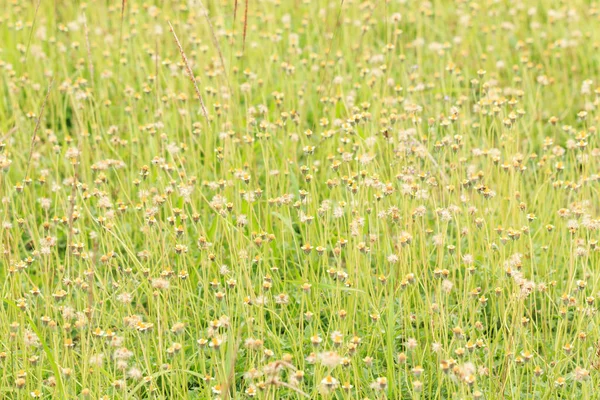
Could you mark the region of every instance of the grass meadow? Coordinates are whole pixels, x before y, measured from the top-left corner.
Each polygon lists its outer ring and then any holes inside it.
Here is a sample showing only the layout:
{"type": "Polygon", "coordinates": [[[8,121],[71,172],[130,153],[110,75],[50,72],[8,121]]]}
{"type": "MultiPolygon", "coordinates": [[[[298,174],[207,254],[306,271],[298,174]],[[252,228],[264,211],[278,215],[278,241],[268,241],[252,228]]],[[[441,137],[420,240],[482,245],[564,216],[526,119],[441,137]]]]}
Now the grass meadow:
{"type": "Polygon", "coordinates": [[[600,333],[596,297],[600,297],[600,136],[600,4],[581,0],[431,0],[125,0],[119,1],[3,0],[0,21],[0,399],[455,399],[599,399],[600,333]]]}

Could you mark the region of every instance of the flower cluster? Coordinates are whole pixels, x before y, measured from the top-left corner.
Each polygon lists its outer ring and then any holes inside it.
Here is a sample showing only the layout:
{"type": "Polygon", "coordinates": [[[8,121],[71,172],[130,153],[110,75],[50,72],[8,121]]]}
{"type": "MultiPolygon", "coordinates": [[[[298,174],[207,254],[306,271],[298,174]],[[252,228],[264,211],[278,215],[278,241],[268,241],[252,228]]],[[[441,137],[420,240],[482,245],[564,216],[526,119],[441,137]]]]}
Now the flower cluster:
{"type": "Polygon", "coordinates": [[[131,1],[115,2],[7,2],[0,18],[0,74],[4,89],[0,98],[0,321],[0,393],[8,398],[192,398],[211,399],[344,398],[394,399],[407,398],[594,398],[600,379],[600,337],[596,298],[600,296],[600,208],[598,202],[600,175],[600,84],[595,57],[600,44],[600,7],[587,2],[491,1],[223,1],[179,0],[155,2],[131,1]]]}

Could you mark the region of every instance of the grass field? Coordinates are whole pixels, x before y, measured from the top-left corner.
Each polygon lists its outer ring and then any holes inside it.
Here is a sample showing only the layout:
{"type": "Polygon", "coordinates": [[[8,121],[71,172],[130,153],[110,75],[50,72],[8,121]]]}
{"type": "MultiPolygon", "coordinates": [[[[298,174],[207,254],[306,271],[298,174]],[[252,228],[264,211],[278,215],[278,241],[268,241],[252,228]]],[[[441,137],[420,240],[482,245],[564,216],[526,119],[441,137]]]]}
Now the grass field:
{"type": "Polygon", "coordinates": [[[5,0],[0,11],[0,393],[2,399],[543,399],[599,399],[600,339],[596,297],[600,297],[600,139],[600,6],[581,0],[564,1],[268,0],[111,1],[5,0]]]}

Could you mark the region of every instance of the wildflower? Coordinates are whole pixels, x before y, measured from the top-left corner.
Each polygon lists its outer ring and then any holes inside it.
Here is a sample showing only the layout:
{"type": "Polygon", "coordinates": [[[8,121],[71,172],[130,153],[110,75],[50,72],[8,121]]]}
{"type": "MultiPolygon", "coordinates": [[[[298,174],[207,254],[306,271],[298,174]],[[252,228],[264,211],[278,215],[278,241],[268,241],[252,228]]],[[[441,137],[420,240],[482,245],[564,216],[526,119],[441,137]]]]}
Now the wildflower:
{"type": "Polygon", "coordinates": [[[387,382],[387,378],[383,377],[379,377],[372,383],[370,384],[371,388],[378,391],[382,391],[386,390],[388,384],[387,382]]]}
{"type": "Polygon", "coordinates": [[[340,365],[341,359],[341,358],[336,352],[330,351],[328,352],[319,353],[319,359],[321,363],[322,364],[327,367],[330,368],[340,365]]]}
{"type": "Polygon", "coordinates": [[[339,385],[339,381],[331,376],[332,375],[327,376],[321,380],[321,388],[325,391],[323,392],[328,393],[336,389],[339,385]]]}

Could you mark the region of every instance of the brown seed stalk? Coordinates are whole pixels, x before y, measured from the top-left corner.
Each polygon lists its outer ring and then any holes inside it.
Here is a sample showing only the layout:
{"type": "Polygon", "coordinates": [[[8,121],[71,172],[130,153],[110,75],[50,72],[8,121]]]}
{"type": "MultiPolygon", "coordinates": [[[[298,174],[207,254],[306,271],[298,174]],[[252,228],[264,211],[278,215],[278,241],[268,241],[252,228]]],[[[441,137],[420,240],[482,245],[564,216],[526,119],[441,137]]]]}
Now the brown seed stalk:
{"type": "Polygon", "coordinates": [[[248,15],[248,6],[249,0],[245,0],[244,22],[243,33],[243,51],[245,51],[245,47],[247,31],[248,15]]]}
{"type": "Polygon", "coordinates": [[[189,77],[192,82],[197,95],[199,99],[201,105],[202,111],[206,119],[208,120],[208,113],[203,100],[195,79],[194,75],[184,51],[171,23],[168,21],[169,26],[178,47],[189,77]]]}
{"type": "Polygon", "coordinates": [[[30,148],[25,171],[27,176],[29,175],[29,171],[33,150],[33,149],[41,121],[45,107],[47,101],[53,84],[54,78],[52,78],[48,87],[46,95],[42,103],[32,137],[30,148]]]}
{"type": "Polygon", "coordinates": [[[207,22],[213,43],[217,51],[223,69],[230,94],[232,93],[231,87],[224,60],[220,46],[213,26],[209,16],[208,11],[201,0],[200,1],[200,5],[205,18],[207,22]]]}

